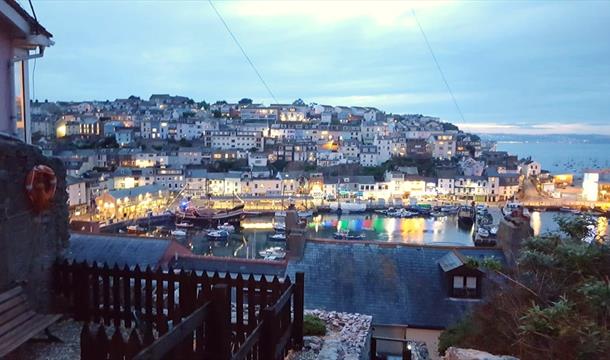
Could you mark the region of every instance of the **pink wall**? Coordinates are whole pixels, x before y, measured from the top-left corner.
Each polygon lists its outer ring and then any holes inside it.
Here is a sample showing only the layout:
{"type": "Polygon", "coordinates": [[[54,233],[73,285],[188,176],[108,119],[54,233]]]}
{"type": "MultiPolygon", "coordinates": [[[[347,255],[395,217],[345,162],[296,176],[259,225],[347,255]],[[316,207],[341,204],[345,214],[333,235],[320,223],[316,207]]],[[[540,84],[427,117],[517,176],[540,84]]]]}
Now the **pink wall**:
{"type": "Polygon", "coordinates": [[[13,49],[11,43],[11,39],[5,31],[0,31],[0,132],[8,132],[11,128],[9,121],[11,112],[11,98],[10,100],[11,87],[15,85],[11,83],[11,79],[9,71],[9,62],[12,57],[13,49]]]}

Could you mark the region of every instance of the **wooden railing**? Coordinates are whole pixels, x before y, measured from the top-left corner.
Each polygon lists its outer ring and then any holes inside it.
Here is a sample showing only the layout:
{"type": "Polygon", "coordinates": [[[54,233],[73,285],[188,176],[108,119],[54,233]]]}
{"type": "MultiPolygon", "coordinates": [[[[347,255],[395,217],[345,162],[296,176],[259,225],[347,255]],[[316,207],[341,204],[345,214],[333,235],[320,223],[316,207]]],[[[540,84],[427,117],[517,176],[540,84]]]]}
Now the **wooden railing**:
{"type": "MultiPolygon", "coordinates": [[[[193,272],[155,269],[123,268],[64,262],[55,265],[55,283],[57,291],[66,299],[70,310],[76,319],[85,322],[83,330],[83,344],[95,344],[104,348],[104,344],[115,344],[109,350],[122,349],[120,353],[108,358],[132,359],[135,355],[134,350],[143,350],[138,358],[165,358],[167,354],[159,356],[164,351],[175,354],[178,350],[179,358],[188,358],[186,349],[191,349],[192,354],[214,354],[213,359],[280,359],[290,347],[299,349],[302,345],[303,303],[303,273],[297,273],[295,284],[288,277],[281,279],[274,277],[269,281],[264,275],[257,278],[251,274],[246,278],[240,274],[236,276],[193,272]],[[109,340],[105,328],[111,325],[116,329],[109,340]],[[89,323],[101,324],[95,335],[89,323]],[[213,331],[206,331],[207,324],[213,324],[213,331]],[[130,332],[128,339],[121,334],[130,332]]],[[[107,358],[103,357],[89,357],[86,348],[82,358],[107,358]]]]}

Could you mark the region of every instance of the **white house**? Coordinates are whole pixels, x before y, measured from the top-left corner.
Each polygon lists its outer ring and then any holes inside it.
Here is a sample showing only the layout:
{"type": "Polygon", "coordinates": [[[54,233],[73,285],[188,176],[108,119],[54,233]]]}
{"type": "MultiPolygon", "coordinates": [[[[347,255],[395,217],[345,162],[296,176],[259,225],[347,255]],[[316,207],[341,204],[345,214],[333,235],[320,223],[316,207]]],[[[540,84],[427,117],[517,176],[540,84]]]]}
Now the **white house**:
{"type": "Polygon", "coordinates": [[[449,159],[456,155],[456,140],[454,135],[448,134],[436,134],[434,135],[430,135],[428,139],[428,143],[432,152],[432,157],[439,159],[449,159]]]}

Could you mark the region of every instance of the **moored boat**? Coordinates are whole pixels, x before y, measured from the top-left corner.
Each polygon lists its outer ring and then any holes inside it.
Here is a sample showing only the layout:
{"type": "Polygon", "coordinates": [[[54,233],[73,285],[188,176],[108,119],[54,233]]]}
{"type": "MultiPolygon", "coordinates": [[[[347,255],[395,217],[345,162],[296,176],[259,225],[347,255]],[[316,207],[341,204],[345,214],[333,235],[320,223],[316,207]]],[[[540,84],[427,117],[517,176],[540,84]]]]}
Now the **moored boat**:
{"type": "Polygon", "coordinates": [[[222,230],[210,230],[206,235],[208,239],[213,240],[227,240],[230,234],[226,231],[222,230]]]}
{"type": "Polygon", "coordinates": [[[334,233],[333,236],[335,239],[342,240],[362,240],[366,237],[362,234],[357,234],[347,231],[341,231],[334,233]]]}
{"type": "Polygon", "coordinates": [[[286,239],[286,235],[283,233],[278,233],[271,235],[269,238],[269,240],[276,241],[285,241],[286,239]]]}
{"type": "Polygon", "coordinates": [[[175,226],[178,228],[193,228],[194,226],[194,224],[185,222],[180,222],[175,224],[175,226]]]}
{"type": "Polygon", "coordinates": [[[186,236],[186,231],[178,229],[174,230],[173,230],[169,233],[174,236],[178,236],[183,237],[181,236],[186,236]]]}
{"type": "Polygon", "coordinates": [[[244,204],[240,204],[228,210],[216,210],[209,208],[200,208],[188,207],[183,210],[179,208],[176,212],[176,219],[180,222],[186,222],[205,227],[215,226],[219,223],[238,224],[244,218],[244,204]]]}
{"type": "Polygon", "coordinates": [[[138,225],[129,225],[131,226],[127,226],[127,233],[130,234],[144,234],[146,233],[146,229],[145,228],[138,225]]]}

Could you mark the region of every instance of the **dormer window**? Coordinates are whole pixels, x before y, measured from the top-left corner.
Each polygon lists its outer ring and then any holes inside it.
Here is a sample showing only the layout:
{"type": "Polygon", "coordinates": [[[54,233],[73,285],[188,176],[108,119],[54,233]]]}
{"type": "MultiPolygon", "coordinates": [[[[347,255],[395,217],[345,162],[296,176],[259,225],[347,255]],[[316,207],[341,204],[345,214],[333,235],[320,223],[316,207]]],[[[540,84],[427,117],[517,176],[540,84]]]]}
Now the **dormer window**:
{"type": "Polygon", "coordinates": [[[479,298],[478,284],[479,282],[477,276],[473,276],[453,275],[453,285],[450,296],[457,298],[479,298]]]}
{"type": "Polygon", "coordinates": [[[467,259],[459,253],[455,251],[450,251],[439,260],[439,264],[445,276],[447,287],[447,296],[451,298],[470,299],[477,299],[481,298],[482,292],[482,280],[484,273],[480,270],[467,265],[467,259]]]}

